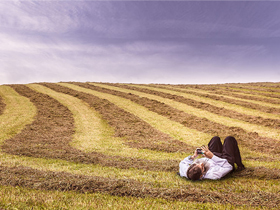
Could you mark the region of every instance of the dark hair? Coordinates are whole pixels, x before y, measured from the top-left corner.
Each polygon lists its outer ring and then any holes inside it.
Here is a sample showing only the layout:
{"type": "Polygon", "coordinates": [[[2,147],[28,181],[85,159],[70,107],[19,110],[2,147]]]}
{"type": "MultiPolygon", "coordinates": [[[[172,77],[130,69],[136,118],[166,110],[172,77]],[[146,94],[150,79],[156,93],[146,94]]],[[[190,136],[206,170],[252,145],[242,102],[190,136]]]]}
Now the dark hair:
{"type": "Polygon", "coordinates": [[[193,181],[199,180],[202,174],[202,172],[201,168],[197,167],[197,164],[193,164],[188,168],[187,173],[187,177],[193,181]]]}

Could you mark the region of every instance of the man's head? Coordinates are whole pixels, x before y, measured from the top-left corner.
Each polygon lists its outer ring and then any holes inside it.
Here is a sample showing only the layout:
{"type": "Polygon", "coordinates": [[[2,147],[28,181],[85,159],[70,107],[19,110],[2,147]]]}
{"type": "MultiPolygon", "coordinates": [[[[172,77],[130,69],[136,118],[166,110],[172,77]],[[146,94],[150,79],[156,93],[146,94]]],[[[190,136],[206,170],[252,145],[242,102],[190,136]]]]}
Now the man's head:
{"type": "Polygon", "coordinates": [[[204,165],[203,163],[197,164],[195,163],[191,165],[187,171],[187,177],[193,181],[199,180],[201,177],[202,179],[203,173],[205,170],[204,165]]]}

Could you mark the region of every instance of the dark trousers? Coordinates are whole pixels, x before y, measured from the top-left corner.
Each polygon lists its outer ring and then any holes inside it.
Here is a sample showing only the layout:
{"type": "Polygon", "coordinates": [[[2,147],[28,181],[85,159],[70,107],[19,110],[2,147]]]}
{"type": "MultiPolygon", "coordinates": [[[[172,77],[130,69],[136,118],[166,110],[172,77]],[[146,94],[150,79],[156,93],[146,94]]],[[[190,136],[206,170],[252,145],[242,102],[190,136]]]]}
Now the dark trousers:
{"type": "Polygon", "coordinates": [[[231,136],[226,137],[224,141],[224,144],[221,143],[221,141],[220,137],[216,136],[209,141],[208,147],[211,152],[218,157],[225,159],[229,160],[228,161],[233,167],[234,169],[234,163],[236,163],[238,167],[244,167],[244,165],[242,163],[241,157],[239,149],[238,144],[235,138],[231,136]]]}

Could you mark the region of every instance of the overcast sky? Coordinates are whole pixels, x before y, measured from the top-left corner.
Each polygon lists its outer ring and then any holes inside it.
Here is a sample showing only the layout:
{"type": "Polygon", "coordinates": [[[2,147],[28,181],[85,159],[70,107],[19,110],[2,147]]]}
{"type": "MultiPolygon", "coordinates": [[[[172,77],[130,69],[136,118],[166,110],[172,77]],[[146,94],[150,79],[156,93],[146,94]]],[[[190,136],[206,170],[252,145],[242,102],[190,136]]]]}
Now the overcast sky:
{"type": "Polygon", "coordinates": [[[193,84],[209,84],[235,82],[280,82],[280,1],[148,1],[64,1],[56,0],[46,1],[38,0],[6,1],[0,0],[0,84],[5,84],[42,82],[77,81],[144,83],[193,84]]]}

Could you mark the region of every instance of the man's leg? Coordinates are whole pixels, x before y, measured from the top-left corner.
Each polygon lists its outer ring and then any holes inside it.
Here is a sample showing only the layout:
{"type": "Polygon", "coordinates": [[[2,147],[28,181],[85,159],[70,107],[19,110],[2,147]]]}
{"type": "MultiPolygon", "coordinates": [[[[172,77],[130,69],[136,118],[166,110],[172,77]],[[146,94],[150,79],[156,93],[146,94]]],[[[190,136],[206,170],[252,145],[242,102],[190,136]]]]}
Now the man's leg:
{"type": "Polygon", "coordinates": [[[231,136],[229,136],[225,138],[223,146],[223,158],[226,158],[230,164],[234,166],[234,163],[236,163],[238,167],[239,171],[240,169],[244,169],[244,165],[242,163],[240,152],[238,145],[238,144],[235,138],[231,136]]]}
{"type": "Polygon", "coordinates": [[[219,157],[222,157],[223,146],[221,142],[220,137],[216,136],[214,136],[210,141],[208,144],[208,147],[211,152],[215,155],[219,157]]]}

